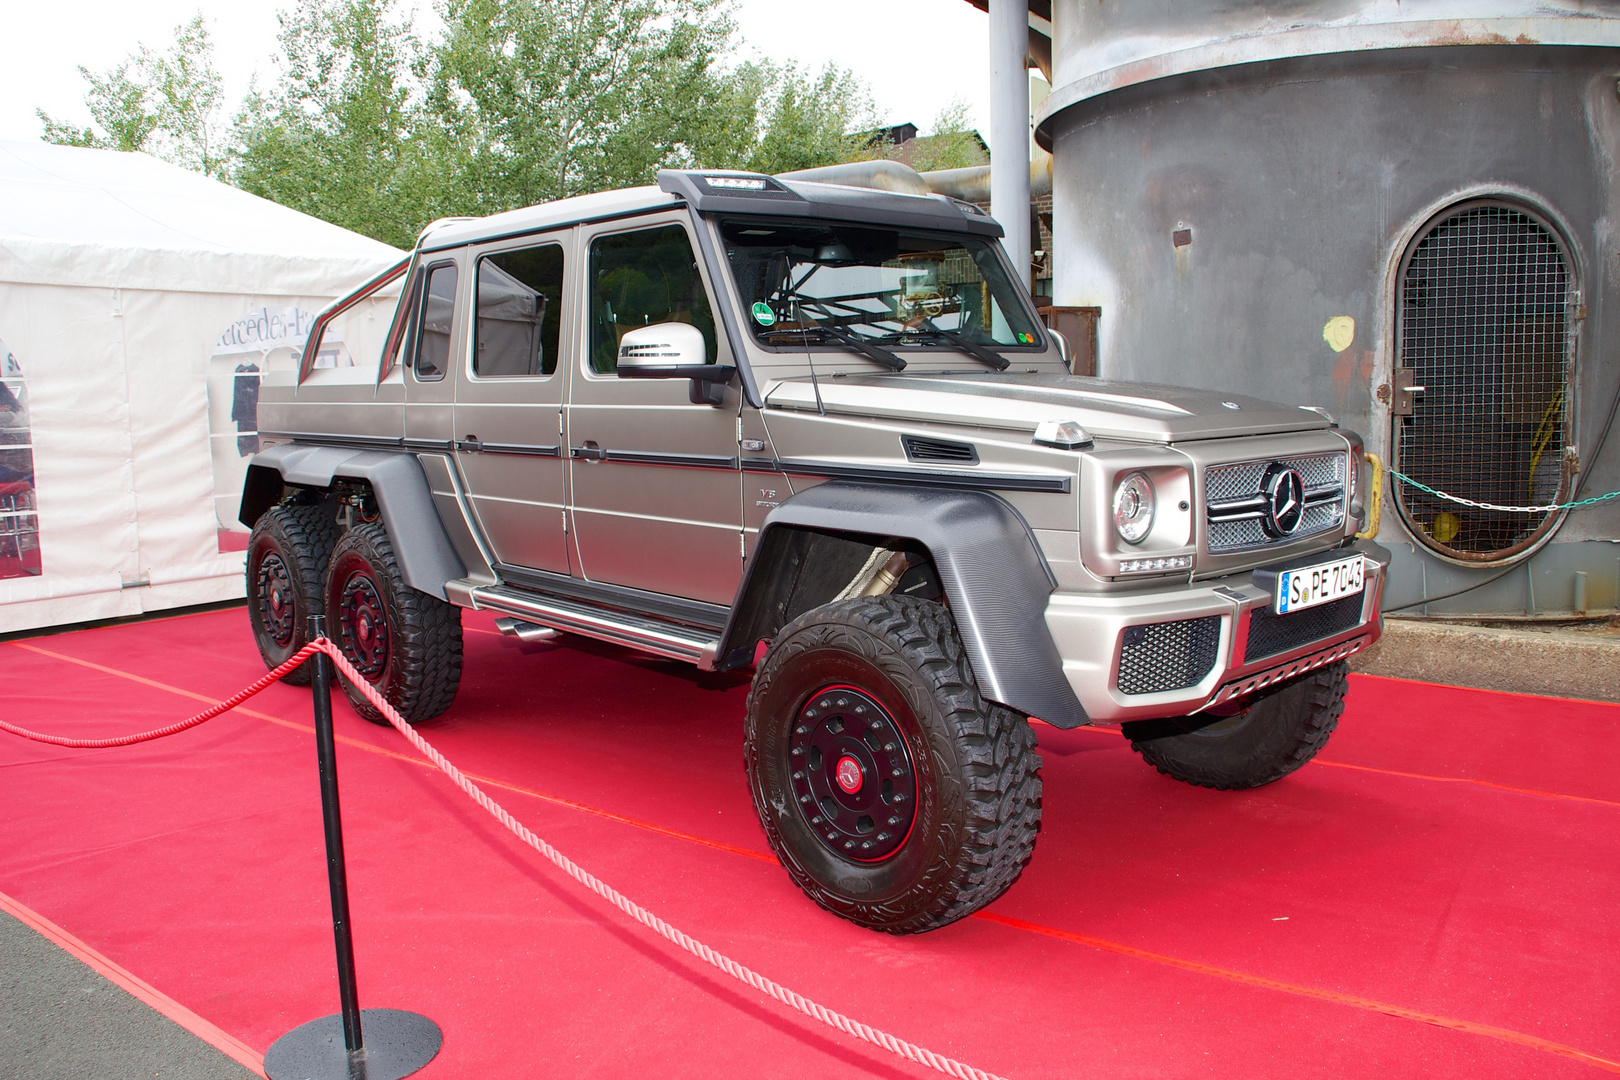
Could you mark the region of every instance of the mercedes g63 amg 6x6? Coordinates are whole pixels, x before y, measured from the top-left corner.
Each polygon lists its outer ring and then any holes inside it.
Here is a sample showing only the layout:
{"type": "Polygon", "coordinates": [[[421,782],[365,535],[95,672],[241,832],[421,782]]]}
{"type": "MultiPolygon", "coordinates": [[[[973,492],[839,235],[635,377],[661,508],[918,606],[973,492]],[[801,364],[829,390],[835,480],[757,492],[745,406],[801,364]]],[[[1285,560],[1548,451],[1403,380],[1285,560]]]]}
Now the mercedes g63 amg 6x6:
{"type": "MultiPolygon", "coordinates": [[[[1361,441],[1318,411],[1227,394],[1112,382],[1069,373],[1064,342],[1043,326],[999,244],[1000,226],[969,203],[730,172],[666,171],[657,184],[429,227],[409,257],[322,314],[303,353],[267,370],[240,519],[253,530],[245,571],[249,614],[265,662],[275,665],[303,646],[307,614],[323,612],[346,657],[412,723],[450,707],[462,668],[460,608],[486,609],[518,637],[576,633],[718,670],[755,668],[744,729],[746,774],[764,833],[793,880],[821,906],[870,928],[899,933],[935,929],[1004,893],[1030,858],[1041,818],[1041,783],[1031,717],[1060,728],[1117,721],[1142,758],[1174,778],[1223,789],[1267,784],[1306,763],[1334,730],[1346,689],[1346,657],[1376,640],[1387,551],[1355,535],[1363,516],[1361,441]]],[[[376,720],[375,708],[349,687],[353,707],[376,720]]]]}

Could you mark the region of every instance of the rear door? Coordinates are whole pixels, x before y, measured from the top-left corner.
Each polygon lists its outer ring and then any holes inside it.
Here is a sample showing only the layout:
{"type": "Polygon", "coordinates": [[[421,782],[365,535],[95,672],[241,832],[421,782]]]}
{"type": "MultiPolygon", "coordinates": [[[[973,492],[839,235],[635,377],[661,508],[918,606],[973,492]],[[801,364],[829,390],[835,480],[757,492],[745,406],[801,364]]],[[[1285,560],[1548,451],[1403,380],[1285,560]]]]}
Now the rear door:
{"type": "Polygon", "coordinates": [[[528,237],[477,250],[471,260],[470,347],[466,362],[460,366],[454,425],[457,461],[482,532],[498,564],[568,574],[570,570],[565,534],[566,453],[562,436],[562,410],[569,367],[559,359],[575,325],[573,286],[567,283],[573,233],[567,231],[528,237]]]}
{"type": "Polygon", "coordinates": [[[741,477],[736,433],[740,397],[736,386],[728,387],[723,406],[691,403],[686,379],[621,379],[615,375],[619,342],[630,329],[665,322],[686,322],[704,333],[707,363],[734,363],[714,319],[714,291],[703,276],[686,213],[678,211],[581,228],[583,320],[574,337],[580,353],[573,367],[567,422],[573,527],[582,576],[592,580],[727,605],[732,602],[742,569],[741,477]]]}

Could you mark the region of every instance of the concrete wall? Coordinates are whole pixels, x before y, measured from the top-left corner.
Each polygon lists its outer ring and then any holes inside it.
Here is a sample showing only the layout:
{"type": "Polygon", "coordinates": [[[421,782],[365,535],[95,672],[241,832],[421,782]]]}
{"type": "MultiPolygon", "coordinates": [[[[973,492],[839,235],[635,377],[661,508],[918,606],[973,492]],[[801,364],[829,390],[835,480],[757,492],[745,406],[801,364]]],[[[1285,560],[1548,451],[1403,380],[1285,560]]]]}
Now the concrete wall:
{"type": "MultiPolygon", "coordinates": [[[[1186,35],[1200,32],[1188,9],[1208,8],[1212,35],[1239,17],[1299,36],[1301,11],[1325,18],[1367,4],[1180,4],[1165,0],[1057,0],[1053,15],[1055,89],[1038,123],[1054,152],[1055,303],[1100,307],[1100,375],[1214,387],[1327,408],[1387,457],[1393,421],[1376,389],[1390,380],[1396,276],[1410,239],[1435,213],[1471,195],[1507,195],[1535,208],[1564,234],[1587,315],[1575,324],[1575,446],[1594,444],[1620,381],[1616,166],[1620,156],[1620,48],[1528,44],[1423,45],[1404,24],[1402,47],[1328,51],[1186,70],[1186,35]],[[1354,340],[1340,352],[1323,339],[1326,322],[1341,315],[1355,320],[1354,340]],[[1184,37],[1175,50],[1150,34],[1155,23],[1184,37]]],[[[1490,585],[1422,609],[1435,612],[1569,611],[1575,571],[1586,571],[1588,610],[1617,607],[1620,503],[1569,514],[1547,546],[1490,585]]],[[[1397,552],[1387,603],[1396,608],[1502,574],[1503,566],[1473,567],[1440,558],[1415,541],[1387,499],[1380,539],[1397,552]]],[[[1586,478],[1589,495],[1620,489],[1620,433],[1616,433],[1586,478]]],[[[1229,37],[1220,56],[1241,59],[1288,51],[1262,36],[1229,37]]],[[[1373,26],[1354,39],[1378,45],[1390,28],[1373,26]]],[[[1620,24],[1608,18],[1586,37],[1604,41],[1620,24]]],[[[1472,28],[1460,40],[1503,40],[1472,28]]]]}

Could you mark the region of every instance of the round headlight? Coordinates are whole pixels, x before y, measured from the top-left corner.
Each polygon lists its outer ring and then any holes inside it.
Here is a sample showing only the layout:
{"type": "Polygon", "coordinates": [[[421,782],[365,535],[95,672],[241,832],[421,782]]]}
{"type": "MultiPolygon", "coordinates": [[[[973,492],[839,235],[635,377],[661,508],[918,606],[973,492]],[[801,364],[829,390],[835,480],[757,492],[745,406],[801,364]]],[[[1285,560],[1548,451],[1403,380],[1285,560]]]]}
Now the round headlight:
{"type": "Polygon", "coordinates": [[[1113,503],[1116,528],[1121,539],[1130,544],[1140,543],[1148,535],[1153,521],[1155,505],[1154,489],[1147,475],[1141,472],[1133,472],[1125,477],[1116,488],[1113,503]]]}

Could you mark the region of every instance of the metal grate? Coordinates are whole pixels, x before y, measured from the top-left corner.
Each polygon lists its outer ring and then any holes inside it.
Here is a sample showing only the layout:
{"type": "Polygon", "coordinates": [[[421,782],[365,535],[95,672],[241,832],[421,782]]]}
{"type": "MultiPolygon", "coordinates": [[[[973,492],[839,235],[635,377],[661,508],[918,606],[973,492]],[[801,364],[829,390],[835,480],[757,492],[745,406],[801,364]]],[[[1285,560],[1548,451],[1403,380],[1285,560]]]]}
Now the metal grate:
{"type": "MultiPolygon", "coordinates": [[[[1506,505],[1548,504],[1557,501],[1564,483],[1568,365],[1568,307],[1571,270],[1564,248],[1552,230],[1522,210],[1496,203],[1471,203],[1452,212],[1421,234],[1410,254],[1400,282],[1399,376],[1420,390],[1404,395],[1397,380],[1396,435],[1400,470],[1424,484],[1469,499],[1506,505]]],[[[1397,494],[1402,511],[1420,539],[1443,554],[1473,560],[1504,558],[1528,547],[1551,514],[1485,510],[1462,506],[1402,485],[1397,494]]]]}
{"type": "Polygon", "coordinates": [[[1117,685],[1122,694],[1135,695],[1176,690],[1194,686],[1205,678],[1213,667],[1218,652],[1221,624],[1220,615],[1200,618],[1129,627],[1124,631],[1117,685]]]}
{"type": "Polygon", "coordinates": [[[1269,607],[1256,609],[1251,612],[1244,658],[1245,663],[1286,652],[1352,628],[1360,622],[1365,599],[1361,593],[1314,607],[1278,615],[1269,607]]]}

